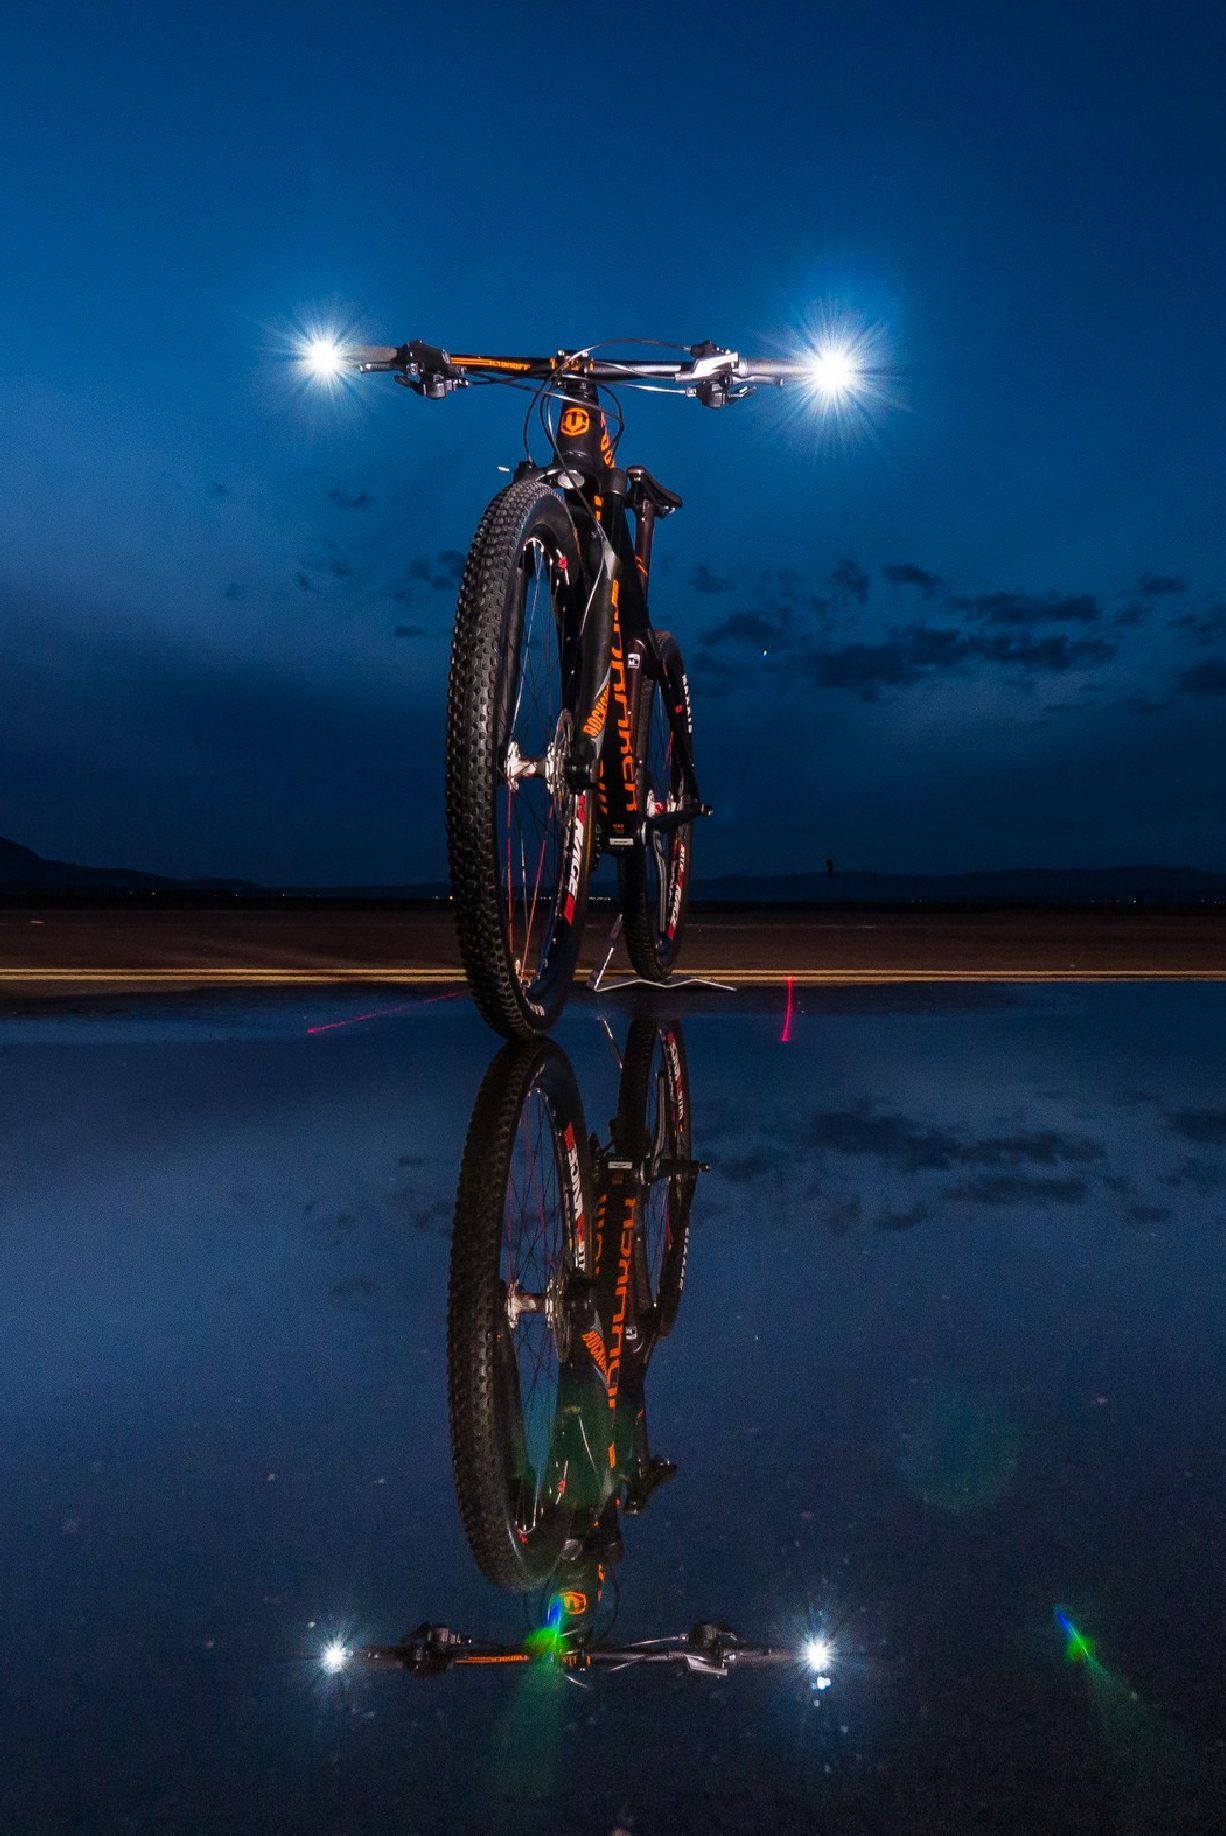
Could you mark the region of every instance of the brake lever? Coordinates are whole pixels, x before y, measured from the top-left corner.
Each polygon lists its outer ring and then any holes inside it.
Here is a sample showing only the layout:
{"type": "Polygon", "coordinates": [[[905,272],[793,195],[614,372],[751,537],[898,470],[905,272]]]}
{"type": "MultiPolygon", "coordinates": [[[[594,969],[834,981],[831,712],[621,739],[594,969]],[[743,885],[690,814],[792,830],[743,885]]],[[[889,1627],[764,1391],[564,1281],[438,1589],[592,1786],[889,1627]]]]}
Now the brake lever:
{"type": "Polygon", "coordinates": [[[440,348],[430,346],[419,340],[413,340],[398,349],[395,381],[427,399],[441,399],[454,390],[468,386],[468,379],[452,364],[448,353],[440,348]]]}
{"type": "Polygon", "coordinates": [[[716,409],[755,393],[756,385],[748,383],[735,384],[730,377],[721,376],[702,381],[695,386],[686,390],[686,394],[695,398],[706,407],[716,409]]]}

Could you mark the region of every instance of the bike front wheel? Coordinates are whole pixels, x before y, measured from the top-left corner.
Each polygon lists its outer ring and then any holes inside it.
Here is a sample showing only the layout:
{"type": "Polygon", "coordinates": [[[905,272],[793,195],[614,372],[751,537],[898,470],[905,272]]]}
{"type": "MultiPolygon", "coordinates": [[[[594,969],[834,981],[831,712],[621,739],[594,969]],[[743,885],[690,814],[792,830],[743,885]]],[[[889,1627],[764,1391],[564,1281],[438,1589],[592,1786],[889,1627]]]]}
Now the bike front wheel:
{"type": "Polygon", "coordinates": [[[454,1477],[465,1532],[476,1561],[488,1580],[513,1591],[525,1592],[550,1578],[571,1530],[573,1514],[567,1492],[568,1468],[556,1453],[561,1369],[571,1354],[571,1283],[589,1278],[590,1183],[584,1115],[574,1075],[564,1054],[552,1040],[503,1047],[484,1078],[467,1132],[454,1217],[448,1299],[448,1390],[454,1477]]]}
{"type": "Polygon", "coordinates": [[[582,934],[592,854],[593,798],[569,784],[580,667],[581,561],[571,520],[557,494],[535,480],[510,485],[488,506],[469,552],[459,595],[449,683],[446,750],[446,821],[452,894],[461,957],[476,1005],[489,1024],[508,1037],[531,1037],[547,1030],[561,1010],[572,982],[582,934]]]}
{"type": "MultiPolygon", "coordinates": [[[[667,981],[679,956],[688,903],[692,858],[692,822],[675,828],[647,829],[645,837],[619,859],[619,887],[628,955],[637,974],[650,982],[667,981]]],[[[638,766],[638,807],[648,817],[681,808],[690,794],[678,735],[682,736],[686,752],[692,745],[692,723],[689,690],[679,646],[668,632],[655,634],[656,664],[650,671],[645,659],[639,695],[636,747],[638,766]]]]}

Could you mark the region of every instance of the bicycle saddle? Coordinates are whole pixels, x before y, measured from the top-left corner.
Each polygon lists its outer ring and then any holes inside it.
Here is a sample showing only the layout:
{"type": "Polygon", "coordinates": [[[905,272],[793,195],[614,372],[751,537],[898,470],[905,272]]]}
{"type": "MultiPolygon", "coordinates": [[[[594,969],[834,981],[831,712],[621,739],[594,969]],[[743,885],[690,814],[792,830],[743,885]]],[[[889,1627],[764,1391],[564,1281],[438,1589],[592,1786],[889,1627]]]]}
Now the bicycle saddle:
{"type": "Polygon", "coordinates": [[[626,1502],[623,1509],[628,1516],[637,1515],[642,1512],[655,1489],[675,1476],[677,1469],[675,1462],[653,1457],[648,1468],[644,1471],[634,1473],[628,1482],[626,1502]]]}
{"type": "Polygon", "coordinates": [[[631,507],[635,509],[640,501],[650,502],[661,516],[683,507],[683,499],[660,484],[644,466],[634,466],[627,469],[633,485],[631,507]]]}

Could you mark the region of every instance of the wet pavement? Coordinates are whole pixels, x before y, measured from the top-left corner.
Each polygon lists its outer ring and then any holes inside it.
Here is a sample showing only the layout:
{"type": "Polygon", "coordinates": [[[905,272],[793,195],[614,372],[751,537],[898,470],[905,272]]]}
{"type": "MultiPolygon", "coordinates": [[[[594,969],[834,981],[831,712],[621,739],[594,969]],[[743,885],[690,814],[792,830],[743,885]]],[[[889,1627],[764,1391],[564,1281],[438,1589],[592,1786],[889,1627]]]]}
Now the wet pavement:
{"type": "Polygon", "coordinates": [[[1222,1628],[1226,1604],[1226,992],[1216,985],[840,989],[576,1001],[549,1049],[503,1054],[462,997],[364,989],[73,1001],[0,1021],[0,1391],[7,1660],[0,1678],[0,1828],[25,1831],[905,1831],[1220,1830],[1226,1771],[1222,1628]],[[535,1629],[534,1662],[374,1670],[361,1655],[425,1624],[519,1655],[535,1629]],[[564,1656],[636,1649],[704,1622],[736,1634],[679,1646],[675,1663],[567,1666],[564,1656]]]}

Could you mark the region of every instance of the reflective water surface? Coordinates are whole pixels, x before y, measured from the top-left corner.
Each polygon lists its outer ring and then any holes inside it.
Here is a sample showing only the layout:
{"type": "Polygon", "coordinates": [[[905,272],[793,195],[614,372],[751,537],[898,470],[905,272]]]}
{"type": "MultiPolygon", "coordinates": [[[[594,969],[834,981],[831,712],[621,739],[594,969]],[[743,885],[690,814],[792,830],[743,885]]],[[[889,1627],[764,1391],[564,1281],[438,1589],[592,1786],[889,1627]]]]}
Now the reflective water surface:
{"type": "Polygon", "coordinates": [[[1219,1830],[1225,1784],[1226,1493],[1226,990],[1147,987],[805,994],[795,1000],[680,994],[663,1006],[576,1005],[550,1047],[501,1053],[464,1001],[339,994],[142,1004],[0,1021],[0,1388],[6,1659],[0,1678],[0,1828],[28,1831],[857,1830],[1219,1830]]]}

